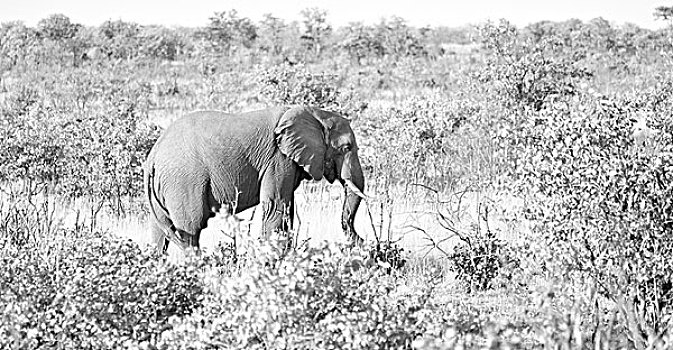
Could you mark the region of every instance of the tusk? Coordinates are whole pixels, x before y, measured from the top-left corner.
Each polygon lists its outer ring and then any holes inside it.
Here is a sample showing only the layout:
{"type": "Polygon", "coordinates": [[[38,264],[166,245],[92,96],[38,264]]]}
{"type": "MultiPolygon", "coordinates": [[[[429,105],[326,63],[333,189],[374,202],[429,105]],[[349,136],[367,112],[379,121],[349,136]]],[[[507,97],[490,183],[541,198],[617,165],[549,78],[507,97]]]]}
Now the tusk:
{"type": "Polygon", "coordinates": [[[344,182],[349,189],[364,200],[366,201],[370,201],[371,199],[356,187],[355,184],[352,183],[352,181],[346,179],[344,182]]]}

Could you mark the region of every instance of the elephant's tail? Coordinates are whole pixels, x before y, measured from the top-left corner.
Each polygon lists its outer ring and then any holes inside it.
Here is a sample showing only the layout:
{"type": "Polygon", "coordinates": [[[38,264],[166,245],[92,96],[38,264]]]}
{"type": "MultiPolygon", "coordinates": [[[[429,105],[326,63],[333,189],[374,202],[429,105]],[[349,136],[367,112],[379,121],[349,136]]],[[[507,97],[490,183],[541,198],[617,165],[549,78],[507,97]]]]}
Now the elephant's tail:
{"type": "MultiPolygon", "coordinates": [[[[155,173],[155,167],[151,164],[146,164],[144,178],[144,184],[150,212],[154,219],[161,228],[167,240],[181,247],[184,243],[179,234],[177,229],[170,218],[168,210],[161,202],[156,192],[155,173]]],[[[168,245],[164,245],[165,248],[168,245]]]]}

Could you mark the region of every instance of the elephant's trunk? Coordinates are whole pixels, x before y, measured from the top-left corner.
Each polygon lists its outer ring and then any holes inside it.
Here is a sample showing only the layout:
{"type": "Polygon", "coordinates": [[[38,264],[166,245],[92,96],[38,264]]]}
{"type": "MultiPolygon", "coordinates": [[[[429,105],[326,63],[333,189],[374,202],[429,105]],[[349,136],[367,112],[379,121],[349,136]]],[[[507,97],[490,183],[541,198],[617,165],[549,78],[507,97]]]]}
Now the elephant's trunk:
{"type": "Polygon", "coordinates": [[[355,232],[354,223],[355,216],[361,202],[365,184],[364,177],[356,151],[351,151],[347,157],[345,157],[340,176],[345,191],[345,195],[341,220],[343,229],[346,236],[354,243],[359,245],[365,241],[355,232]]]}

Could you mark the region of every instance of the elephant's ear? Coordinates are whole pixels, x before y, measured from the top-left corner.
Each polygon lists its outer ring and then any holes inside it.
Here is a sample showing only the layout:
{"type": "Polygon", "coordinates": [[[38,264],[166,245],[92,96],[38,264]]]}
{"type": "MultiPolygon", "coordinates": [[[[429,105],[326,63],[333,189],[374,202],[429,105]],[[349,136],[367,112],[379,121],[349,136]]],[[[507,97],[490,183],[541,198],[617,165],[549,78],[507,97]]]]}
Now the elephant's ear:
{"type": "Polygon", "coordinates": [[[303,107],[297,107],[289,110],[281,117],[277,126],[274,131],[279,149],[284,154],[300,165],[314,180],[318,181],[323,179],[325,155],[327,148],[326,135],[329,132],[326,124],[330,121],[319,118],[314,109],[303,107]]]}

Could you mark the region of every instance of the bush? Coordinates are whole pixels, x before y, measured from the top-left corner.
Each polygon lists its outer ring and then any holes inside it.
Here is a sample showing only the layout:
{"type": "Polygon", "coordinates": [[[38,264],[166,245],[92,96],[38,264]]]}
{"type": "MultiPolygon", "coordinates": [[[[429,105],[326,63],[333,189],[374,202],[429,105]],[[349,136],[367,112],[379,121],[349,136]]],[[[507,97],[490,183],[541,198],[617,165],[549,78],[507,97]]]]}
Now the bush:
{"type": "Polygon", "coordinates": [[[473,126],[482,108],[468,100],[449,99],[443,94],[437,93],[420,96],[414,96],[392,105],[373,106],[363,113],[362,117],[353,122],[361,151],[362,163],[368,167],[372,174],[368,187],[374,189],[377,185],[387,188],[389,184],[401,184],[406,185],[417,183],[435,187],[441,191],[464,184],[476,184],[486,179],[491,167],[489,156],[491,142],[480,133],[484,131],[473,126]]]}
{"type": "Polygon", "coordinates": [[[486,83],[493,83],[497,92],[504,98],[504,102],[509,106],[526,107],[540,110],[545,102],[551,99],[575,94],[578,89],[578,84],[592,76],[591,72],[581,65],[580,57],[572,54],[560,53],[557,49],[565,47],[558,36],[546,36],[540,41],[527,40],[520,36],[516,28],[506,21],[502,20],[497,26],[489,23],[480,29],[482,45],[491,52],[483,69],[478,75],[480,81],[486,83]]]}
{"type": "MultiPolygon", "coordinates": [[[[516,144],[517,157],[513,176],[521,181],[518,189],[536,198],[531,208],[530,217],[537,220],[536,228],[549,250],[547,269],[562,279],[587,279],[596,285],[600,293],[615,302],[630,300],[641,313],[630,320],[633,339],[647,339],[647,333],[657,334],[663,330],[662,318],[671,312],[672,284],[670,277],[673,273],[670,257],[673,252],[673,209],[668,200],[673,194],[673,157],[670,152],[650,152],[637,146],[633,137],[633,112],[628,101],[616,101],[591,95],[580,95],[577,99],[551,104],[537,113],[530,111],[524,114],[523,123],[510,130],[510,141],[516,144]]],[[[671,145],[657,149],[669,151],[671,145]]]]}
{"type": "Polygon", "coordinates": [[[337,76],[324,73],[320,74],[311,73],[304,65],[290,65],[286,64],[273,67],[262,72],[257,83],[259,87],[258,93],[264,102],[269,104],[314,106],[339,113],[347,117],[355,117],[366,108],[366,104],[358,101],[357,97],[353,92],[338,88],[337,76]]]}
{"type": "MultiPolygon", "coordinates": [[[[477,232],[475,236],[471,237],[467,236],[461,238],[461,242],[455,247],[453,251],[448,257],[450,261],[449,269],[457,274],[456,279],[467,287],[468,292],[482,291],[488,289],[494,288],[492,281],[503,273],[503,269],[508,262],[515,261],[514,255],[506,241],[496,238],[495,233],[489,229],[484,233],[477,232]]],[[[513,266],[507,266],[509,269],[513,266]]]]}
{"type": "Polygon", "coordinates": [[[120,199],[125,196],[135,196],[142,192],[142,170],[141,163],[158,137],[158,129],[147,122],[148,96],[150,92],[147,86],[141,83],[133,84],[123,80],[105,81],[95,77],[72,74],[62,80],[59,89],[49,90],[57,82],[50,80],[20,84],[0,108],[0,170],[0,180],[5,181],[29,180],[35,182],[50,184],[55,191],[74,197],[88,195],[110,203],[119,212],[123,210],[120,199]]]}
{"type": "Polygon", "coordinates": [[[369,252],[368,254],[370,263],[375,263],[384,269],[389,275],[392,271],[402,269],[406,264],[407,260],[404,255],[404,249],[397,244],[387,240],[375,242],[371,247],[368,247],[369,252]]]}
{"type": "Polygon", "coordinates": [[[179,266],[167,264],[151,254],[142,252],[138,246],[130,242],[99,233],[88,234],[72,231],[63,231],[53,235],[47,249],[39,250],[10,245],[5,247],[0,255],[4,267],[0,277],[0,285],[4,285],[0,299],[1,323],[0,330],[1,346],[16,348],[52,348],[56,346],[89,349],[125,347],[129,344],[155,340],[168,326],[166,321],[169,317],[186,315],[200,305],[202,287],[196,272],[199,265],[189,264],[179,266]]]}
{"type": "Polygon", "coordinates": [[[395,279],[377,268],[367,268],[368,252],[356,252],[349,253],[336,246],[324,246],[291,253],[279,260],[272,245],[262,244],[249,253],[255,258],[240,276],[224,277],[214,275],[209,278],[209,296],[200,312],[181,320],[174,319],[172,330],[165,334],[158,346],[171,349],[189,347],[200,349],[214,346],[232,348],[284,348],[301,349],[330,348],[375,349],[408,348],[413,340],[424,332],[425,324],[420,312],[429,298],[431,290],[420,291],[415,296],[394,297],[395,279]]]}

